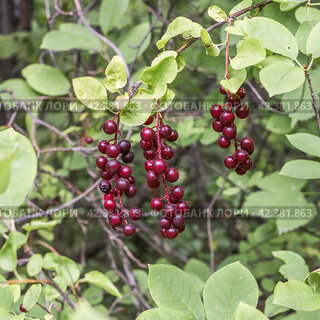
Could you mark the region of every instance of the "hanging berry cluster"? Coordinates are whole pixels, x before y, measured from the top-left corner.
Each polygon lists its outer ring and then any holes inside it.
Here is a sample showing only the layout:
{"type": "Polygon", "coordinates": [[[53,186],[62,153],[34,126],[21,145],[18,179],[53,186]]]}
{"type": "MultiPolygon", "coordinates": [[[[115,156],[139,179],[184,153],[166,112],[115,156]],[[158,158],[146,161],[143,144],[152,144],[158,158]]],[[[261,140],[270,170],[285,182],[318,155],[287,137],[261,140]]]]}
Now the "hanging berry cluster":
{"type": "MultiPolygon", "coordinates": [[[[141,138],[140,147],[144,152],[144,156],[146,160],[145,164],[145,168],[147,172],[147,183],[150,188],[155,189],[159,187],[162,181],[165,195],[161,198],[153,198],[151,201],[151,209],[155,211],[161,211],[164,215],[159,221],[161,237],[172,239],[176,238],[178,234],[184,231],[185,227],[185,220],[184,215],[189,209],[187,202],[182,200],[184,193],[184,189],[178,185],[171,187],[166,186],[168,182],[175,183],[179,177],[179,173],[177,169],[173,167],[168,167],[166,160],[170,160],[174,154],[174,149],[166,144],[164,141],[175,142],[178,138],[178,133],[168,125],[164,125],[161,115],[158,111],[156,114],[156,125],[153,127],[144,127],[140,133],[141,138]]],[[[154,119],[151,115],[144,125],[151,125],[154,119]]],[[[160,102],[158,100],[158,108],[160,102]]]]}
{"type": "MultiPolygon", "coordinates": [[[[135,179],[132,175],[132,171],[131,167],[127,165],[133,161],[134,155],[132,151],[130,151],[131,145],[129,141],[124,139],[119,129],[120,117],[118,113],[112,120],[109,120],[104,123],[103,128],[104,132],[109,135],[114,135],[114,137],[109,140],[103,140],[99,142],[98,147],[99,151],[106,156],[99,156],[96,160],[96,164],[99,169],[101,169],[101,177],[103,180],[99,186],[100,190],[104,193],[104,206],[108,213],[108,220],[111,227],[115,228],[123,226],[123,233],[127,236],[132,236],[136,230],[133,224],[128,223],[126,215],[128,211],[124,209],[122,197],[124,195],[129,198],[134,197],[137,191],[135,185],[135,179]],[[121,138],[121,140],[117,142],[118,134],[121,138]],[[119,160],[120,156],[124,165],[121,164],[119,160]]],[[[139,208],[132,208],[129,212],[129,217],[133,220],[139,220],[143,214],[139,208]]]]}
{"type": "Polygon", "coordinates": [[[254,150],[254,143],[251,137],[245,137],[240,140],[237,137],[237,129],[234,123],[235,119],[235,115],[240,119],[245,119],[249,114],[248,106],[241,104],[241,100],[245,98],[246,92],[242,86],[236,93],[232,94],[228,93],[221,85],[220,89],[220,93],[224,95],[228,95],[226,104],[221,106],[222,105],[215,104],[211,107],[210,112],[213,118],[215,119],[212,124],[213,131],[222,132],[222,136],[218,139],[218,145],[224,149],[229,148],[233,139],[235,150],[234,154],[225,158],[224,163],[225,167],[229,169],[235,169],[236,174],[242,175],[252,168],[252,161],[250,157],[254,150]],[[235,109],[235,112],[232,110],[235,109]]]}

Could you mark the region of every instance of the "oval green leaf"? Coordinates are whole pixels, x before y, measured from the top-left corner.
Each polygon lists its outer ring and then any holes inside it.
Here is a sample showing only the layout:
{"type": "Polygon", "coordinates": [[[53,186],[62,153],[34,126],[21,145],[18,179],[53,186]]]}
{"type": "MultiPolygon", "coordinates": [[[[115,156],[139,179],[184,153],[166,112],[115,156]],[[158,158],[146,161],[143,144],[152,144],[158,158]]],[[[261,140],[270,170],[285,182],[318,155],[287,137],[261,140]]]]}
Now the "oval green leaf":
{"type": "Polygon", "coordinates": [[[320,34],[320,23],[319,23],[315,25],[311,31],[308,37],[306,45],[306,50],[308,54],[311,54],[313,59],[320,57],[320,40],[319,42],[320,34]]]}
{"type": "Polygon", "coordinates": [[[280,175],[286,176],[299,179],[319,179],[320,177],[320,162],[313,161],[309,160],[293,160],[283,164],[285,165],[281,168],[280,175]]]}
{"type": "Polygon", "coordinates": [[[320,157],[320,138],[317,136],[311,134],[305,133],[295,133],[297,134],[288,135],[286,136],[289,141],[293,146],[301,151],[317,157],[320,157]]]}
{"type": "Polygon", "coordinates": [[[23,300],[23,305],[25,309],[30,310],[37,302],[41,294],[42,288],[41,284],[35,284],[30,287],[26,293],[23,300]]]}

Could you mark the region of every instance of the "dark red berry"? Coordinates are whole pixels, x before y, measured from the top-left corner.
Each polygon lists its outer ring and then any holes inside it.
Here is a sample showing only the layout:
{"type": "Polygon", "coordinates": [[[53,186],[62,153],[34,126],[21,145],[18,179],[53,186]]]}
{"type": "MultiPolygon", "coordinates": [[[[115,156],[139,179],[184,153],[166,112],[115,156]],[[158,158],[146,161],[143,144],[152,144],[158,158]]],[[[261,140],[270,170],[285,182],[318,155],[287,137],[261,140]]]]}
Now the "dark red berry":
{"type": "Polygon", "coordinates": [[[252,167],[253,163],[251,159],[252,158],[248,158],[242,165],[241,163],[241,167],[246,170],[250,170],[252,167]]]}
{"type": "Polygon", "coordinates": [[[166,237],[169,239],[173,239],[177,237],[179,233],[178,229],[177,229],[173,227],[172,227],[166,230],[166,237]]]}
{"type": "Polygon", "coordinates": [[[176,205],[177,209],[177,212],[185,214],[183,213],[185,213],[189,210],[189,206],[187,202],[186,201],[182,201],[180,202],[176,205]]]}
{"type": "Polygon", "coordinates": [[[228,98],[228,103],[233,107],[239,106],[240,104],[241,99],[239,95],[235,93],[231,94],[230,94],[228,98]]]}
{"type": "Polygon", "coordinates": [[[163,157],[165,160],[169,160],[173,157],[174,153],[174,149],[172,147],[168,146],[164,146],[161,151],[161,153],[163,157]]]}
{"type": "Polygon", "coordinates": [[[130,208],[129,215],[132,220],[137,220],[141,219],[142,215],[141,209],[137,207],[135,207],[131,209],[130,208]]]}
{"type": "Polygon", "coordinates": [[[89,144],[93,143],[93,139],[92,138],[88,136],[88,137],[85,138],[85,142],[88,144],[89,144]]]}
{"type": "Polygon", "coordinates": [[[164,229],[166,229],[170,228],[171,224],[171,223],[170,219],[169,219],[165,217],[164,217],[160,219],[159,222],[159,226],[164,229]]]}
{"type": "Polygon", "coordinates": [[[180,231],[178,232],[181,233],[185,230],[185,224],[182,225],[178,228],[176,228],[180,231]]]}
{"type": "Polygon", "coordinates": [[[151,204],[150,205],[152,210],[159,211],[162,209],[163,205],[162,200],[158,198],[155,198],[151,200],[151,204]]]}
{"type": "Polygon", "coordinates": [[[151,114],[145,122],[144,125],[150,125],[153,121],[154,119],[152,115],[151,114]]]}
{"type": "Polygon", "coordinates": [[[119,173],[122,178],[126,178],[127,179],[131,176],[132,172],[132,169],[128,166],[122,166],[120,169],[119,173]]]}
{"type": "Polygon", "coordinates": [[[214,131],[218,132],[222,132],[223,128],[223,127],[222,123],[218,120],[214,120],[212,124],[212,127],[214,131]]]}
{"type": "Polygon", "coordinates": [[[241,141],[241,147],[242,149],[247,151],[252,149],[254,146],[254,142],[252,138],[248,137],[244,137],[241,141]]]}
{"type": "Polygon", "coordinates": [[[178,132],[176,130],[172,130],[171,134],[170,135],[167,139],[168,141],[173,142],[177,140],[178,138],[178,132]]]}
{"type": "Polygon", "coordinates": [[[175,182],[179,179],[179,174],[178,170],[172,167],[172,168],[167,169],[165,173],[166,179],[170,182],[174,183],[175,182]]]}
{"type": "Polygon", "coordinates": [[[236,135],[236,126],[232,124],[233,125],[227,126],[224,127],[222,132],[223,132],[224,137],[228,139],[229,140],[233,139],[236,135]]]}
{"type": "Polygon", "coordinates": [[[106,149],[109,143],[108,141],[104,140],[103,140],[99,142],[98,147],[99,151],[104,154],[106,153],[106,149]]]}
{"type": "Polygon", "coordinates": [[[254,147],[253,147],[248,150],[246,150],[250,156],[254,151],[254,147]]]}
{"type": "Polygon", "coordinates": [[[111,160],[107,162],[106,169],[107,171],[113,175],[114,175],[119,172],[119,171],[121,167],[121,165],[119,161],[114,159],[111,159],[111,160]]]}
{"type": "Polygon", "coordinates": [[[239,175],[244,175],[246,172],[247,171],[243,168],[239,166],[237,166],[235,170],[235,172],[239,175]]]}
{"type": "Polygon", "coordinates": [[[124,225],[123,230],[124,235],[127,236],[131,236],[135,234],[136,230],[136,229],[133,225],[129,224],[125,224],[127,225],[124,225]]]}
{"type": "Polygon", "coordinates": [[[109,144],[107,147],[106,152],[107,156],[109,156],[111,158],[116,158],[118,157],[120,153],[120,149],[118,145],[116,144],[109,144]]]}
{"type": "Polygon", "coordinates": [[[99,189],[104,193],[109,193],[111,190],[111,186],[110,182],[106,181],[101,181],[99,185],[99,189]]]}
{"type": "Polygon", "coordinates": [[[21,303],[19,308],[21,312],[26,313],[27,311],[28,310],[24,308],[23,303],[22,305],[21,303]]]}
{"type": "Polygon", "coordinates": [[[176,206],[173,204],[168,203],[168,204],[165,205],[164,209],[164,213],[166,217],[170,219],[171,217],[172,219],[176,211],[176,206]]]}
{"type": "Polygon", "coordinates": [[[102,179],[107,181],[111,179],[112,179],[113,176],[110,172],[106,171],[101,171],[101,177],[102,179]]]}
{"type": "Polygon", "coordinates": [[[129,183],[131,184],[135,184],[136,181],[134,177],[132,176],[131,175],[128,179],[129,183]]]}
{"type": "Polygon", "coordinates": [[[136,187],[132,184],[131,183],[128,189],[125,193],[125,195],[129,198],[134,197],[136,195],[137,191],[136,187]]]}
{"type": "Polygon", "coordinates": [[[222,112],[219,117],[219,120],[223,126],[227,126],[231,125],[234,121],[235,117],[233,113],[233,112],[225,110],[225,111],[222,112]]]}
{"type": "Polygon", "coordinates": [[[169,196],[170,203],[177,204],[178,203],[180,199],[175,198],[171,193],[169,196]]]}
{"type": "Polygon", "coordinates": [[[116,208],[116,203],[114,199],[113,198],[109,198],[105,200],[104,205],[105,209],[109,211],[115,210],[116,208]]]}
{"type": "Polygon", "coordinates": [[[96,164],[98,168],[104,170],[108,161],[107,160],[104,156],[99,156],[96,160],[96,164]]]}
{"type": "Polygon", "coordinates": [[[239,119],[243,119],[247,118],[247,117],[249,114],[249,110],[248,106],[244,105],[239,106],[236,110],[236,115],[239,119]]]}
{"type": "Polygon", "coordinates": [[[104,132],[108,134],[113,134],[118,130],[118,126],[117,125],[114,121],[109,120],[104,123],[103,128],[104,132]]]}
{"type": "Polygon", "coordinates": [[[110,226],[114,228],[118,227],[122,225],[122,218],[120,214],[116,213],[113,213],[109,215],[108,219],[110,226]]]}
{"type": "Polygon", "coordinates": [[[104,200],[111,199],[109,198],[113,199],[114,197],[113,193],[109,192],[111,193],[105,193],[104,196],[104,200]]]}
{"type": "Polygon", "coordinates": [[[174,188],[173,186],[172,192],[171,190],[172,195],[175,199],[179,199],[179,200],[183,198],[184,192],[184,190],[182,186],[175,186],[174,188]]]}
{"type": "Polygon", "coordinates": [[[227,92],[223,86],[221,85],[219,88],[220,93],[224,95],[228,94],[227,93],[227,92]]]}
{"type": "Polygon", "coordinates": [[[226,168],[231,169],[235,168],[237,164],[236,160],[231,156],[227,156],[224,160],[224,164],[226,168]]]}
{"type": "Polygon", "coordinates": [[[163,238],[166,238],[166,229],[162,228],[160,228],[160,233],[163,238]]]}
{"type": "Polygon", "coordinates": [[[237,150],[235,154],[235,158],[238,164],[243,164],[248,158],[248,152],[244,150],[237,150]]]}
{"type": "Polygon", "coordinates": [[[151,141],[140,140],[140,146],[142,150],[151,150],[153,145],[151,141]]]}
{"type": "Polygon", "coordinates": [[[223,110],[221,105],[215,104],[211,106],[210,112],[212,117],[216,119],[218,119],[223,110]]]}
{"type": "Polygon", "coordinates": [[[153,168],[153,164],[151,160],[147,160],[145,163],[145,170],[148,171],[152,170],[153,168]]]}
{"type": "Polygon", "coordinates": [[[219,147],[224,148],[224,149],[229,147],[231,143],[225,136],[221,136],[218,140],[218,143],[219,147]]]}
{"type": "Polygon", "coordinates": [[[184,225],[184,220],[185,222],[184,216],[181,214],[177,214],[172,220],[172,225],[177,228],[178,228],[178,229],[184,225]]]}
{"type": "Polygon", "coordinates": [[[237,94],[241,97],[239,98],[244,99],[246,96],[246,92],[245,88],[241,87],[240,87],[237,92],[237,94]]]}
{"type": "Polygon", "coordinates": [[[167,166],[166,161],[165,161],[161,159],[154,159],[152,163],[153,169],[153,170],[157,175],[161,175],[162,174],[167,170],[167,166]]]}
{"type": "Polygon", "coordinates": [[[131,147],[131,143],[127,140],[120,140],[118,143],[118,145],[120,149],[120,153],[125,154],[126,154],[130,151],[131,147]]]}
{"type": "Polygon", "coordinates": [[[159,180],[158,175],[152,170],[151,170],[147,172],[147,182],[150,182],[151,183],[159,180]]]}
{"type": "Polygon", "coordinates": [[[148,128],[143,128],[141,132],[140,133],[141,139],[145,141],[151,141],[155,138],[155,134],[153,130],[152,129],[147,127],[148,128]]]}
{"type": "Polygon", "coordinates": [[[147,181],[147,183],[149,187],[154,189],[159,187],[160,186],[160,182],[159,179],[155,181],[150,182],[152,181],[147,181]]]}
{"type": "Polygon", "coordinates": [[[146,160],[152,160],[156,157],[156,153],[152,150],[145,150],[144,153],[143,153],[146,160]]]}
{"type": "Polygon", "coordinates": [[[119,178],[118,180],[117,178],[116,185],[117,189],[121,192],[125,192],[129,189],[130,185],[129,181],[127,179],[123,178],[119,178]]]}
{"type": "Polygon", "coordinates": [[[159,134],[161,138],[165,139],[169,138],[172,132],[172,128],[170,126],[166,125],[162,126],[161,126],[159,130],[159,134]]]}
{"type": "Polygon", "coordinates": [[[131,151],[129,152],[128,153],[123,155],[122,157],[122,161],[127,164],[132,163],[134,159],[134,153],[131,151]]]}

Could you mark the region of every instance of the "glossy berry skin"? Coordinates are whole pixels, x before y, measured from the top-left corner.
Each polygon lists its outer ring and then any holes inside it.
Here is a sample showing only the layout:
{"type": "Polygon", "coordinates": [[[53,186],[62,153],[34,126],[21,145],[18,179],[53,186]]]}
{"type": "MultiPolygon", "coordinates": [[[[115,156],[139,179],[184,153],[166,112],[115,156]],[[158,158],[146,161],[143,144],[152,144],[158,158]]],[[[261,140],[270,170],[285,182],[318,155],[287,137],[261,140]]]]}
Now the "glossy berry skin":
{"type": "Polygon", "coordinates": [[[135,184],[136,181],[134,177],[132,176],[131,175],[128,179],[129,183],[131,184],[135,184]]]}
{"type": "Polygon", "coordinates": [[[117,213],[114,213],[109,215],[108,219],[110,226],[114,228],[118,227],[122,225],[122,219],[121,215],[117,213]]]}
{"type": "Polygon", "coordinates": [[[132,174],[132,169],[128,166],[122,166],[120,169],[119,173],[122,178],[126,178],[127,180],[132,174]]]}
{"type": "Polygon", "coordinates": [[[226,95],[227,93],[227,92],[223,86],[221,86],[220,85],[219,90],[222,95],[226,95]]]}
{"type": "Polygon", "coordinates": [[[168,146],[164,146],[161,151],[161,153],[162,157],[166,160],[170,160],[173,157],[174,153],[174,149],[172,147],[168,146]]]}
{"type": "Polygon", "coordinates": [[[237,166],[235,170],[235,172],[239,175],[244,175],[246,172],[246,170],[239,166],[237,166]]]}
{"type": "Polygon", "coordinates": [[[159,211],[163,208],[163,204],[162,200],[158,198],[155,198],[151,200],[151,204],[150,205],[152,210],[159,211]]]}
{"type": "Polygon", "coordinates": [[[26,313],[27,311],[27,309],[22,305],[24,304],[22,304],[21,303],[19,308],[21,312],[26,313]]]}
{"type": "Polygon", "coordinates": [[[160,228],[160,235],[164,238],[166,238],[166,229],[162,228],[160,228]]]}
{"type": "Polygon", "coordinates": [[[223,127],[222,123],[218,120],[214,120],[212,124],[212,127],[214,131],[218,132],[222,132],[223,128],[223,127]]]}
{"type": "Polygon", "coordinates": [[[248,158],[242,165],[241,163],[241,167],[246,170],[250,170],[252,167],[253,163],[251,159],[252,158],[248,158]]]}
{"type": "Polygon", "coordinates": [[[147,160],[152,160],[156,157],[156,153],[152,150],[145,150],[143,154],[144,154],[144,158],[147,160]]]}
{"type": "Polygon", "coordinates": [[[232,124],[231,126],[226,126],[224,127],[222,132],[223,132],[224,137],[228,139],[229,140],[233,139],[234,137],[235,139],[236,133],[236,129],[235,125],[232,124]]]}
{"type": "Polygon", "coordinates": [[[171,239],[173,239],[177,237],[179,233],[178,229],[174,228],[176,227],[172,227],[166,230],[166,238],[171,239]]]}
{"type": "Polygon", "coordinates": [[[101,171],[101,175],[100,173],[102,179],[107,181],[112,179],[113,176],[110,172],[106,171],[101,171]]]}
{"type": "Polygon", "coordinates": [[[243,150],[237,150],[235,154],[235,158],[238,164],[242,164],[248,159],[248,155],[247,151],[243,150]]]}
{"type": "Polygon", "coordinates": [[[172,128],[170,126],[166,125],[165,125],[161,127],[160,126],[159,133],[160,137],[166,139],[170,136],[172,132],[172,128]]]}
{"type": "Polygon", "coordinates": [[[172,225],[177,228],[179,229],[180,228],[184,225],[185,221],[184,216],[181,214],[177,214],[172,220],[172,225]]]}
{"type": "Polygon", "coordinates": [[[140,140],[140,146],[142,150],[151,150],[153,145],[151,141],[140,140]]]}
{"type": "Polygon", "coordinates": [[[113,198],[109,198],[105,200],[104,205],[105,209],[109,211],[112,211],[116,209],[116,203],[114,199],[113,198]]]}
{"type": "Polygon", "coordinates": [[[173,218],[174,215],[176,211],[176,206],[173,204],[171,204],[169,203],[165,205],[164,209],[164,213],[167,218],[173,218]]]}
{"type": "Polygon", "coordinates": [[[99,189],[104,193],[109,193],[111,190],[111,186],[110,182],[106,181],[101,181],[101,183],[99,185],[99,189]]]}
{"type": "Polygon", "coordinates": [[[150,182],[151,183],[159,180],[158,175],[152,170],[151,170],[147,172],[147,182],[150,182]]]}
{"type": "Polygon", "coordinates": [[[176,206],[178,214],[179,213],[183,213],[183,214],[187,212],[189,210],[189,206],[187,202],[185,201],[180,201],[176,206]]]}
{"type": "Polygon", "coordinates": [[[141,132],[140,133],[141,139],[145,141],[151,141],[155,138],[155,134],[153,130],[152,129],[147,127],[148,128],[143,128],[141,132]]]}
{"type": "Polygon", "coordinates": [[[235,116],[234,116],[233,112],[229,111],[225,110],[227,111],[224,111],[220,114],[219,119],[219,120],[223,126],[227,126],[231,125],[234,121],[235,120],[235,116]]]}
{"type": "Polygon", "coordinates": [[[244,99],[246,96],[246,92],[245,88],[241,87],[240,87],[237,92],[238,96],[239,94],[240,99],[244,99]]]}
{"type": "Polygon", "coordinates": [[[106,170],[113,175],[114,175],[120,171],[121,165],[119,161],[114,159],[112,159],[108,161],[106,166],[106,170]]]}
{"type": "Polygon", "coordinates": [[[167,169],[167,165],[165,161],[161,159],[154,159],[152,163],[153,171],[158,175],[160,175],[164,173],[167,169]]]}
{"type": "Polygon", "coordinates": [[[211,106],[210,112],[212,117],[216,119],[218,119],[223,110],[221,105],[215,104],[211,106]]]}
{"type": "Polygon", "coordinates": [[[254,147],[253,147],[248,150],[246,150],[250,156],[254,151],[254,147]]]}
{"type": "Polygon", "coordinates": [[[247,151],[252,149],[254,146],[254,142],[252,138],[248,137],[244,137],[243,139],[242,137],[241,143],[241,147],[242,149],[247,151]]]}
{"type": "Polygon", "coordinates": [[[109,199],[109,198],[113,199],[114,197],[113,193],[109,192],[111,193],[105,193],[104,196],[104,200],[109,199]]]}
{"type": "Polygon", "coordinates": [[[103,126],[103,129],[105,133],[110,135],[115,133],[118,129],[118,127],[116,123],[113,121],[109,120],[105,122],[103,126]]]}
{"type": "Polygon", "coordinates": [[[137,191],[136,187],[132,184],[131,183],[128,189],[125,193],[125,195],[129,198],[134,197],[136,195],[137,191]]]}
{"type": "Polygon", "coordinates": [[[148,171],[149,171],[153,169],[153,164],[151,160],[148,160],[146,161],[144,167],[145,165],[145,170],[148,171]]]}
{"type": "Polygon", "coordinates": [[[131,143],[127,140],[122,140],[118,142],[118,145],[120,149],[120,153],[122,154],[126,154],[129,153],[129,152],[131,148],[131,143]]]}
{"type": "Polygon", "coordinates": [[[227,156],[224,160],[224,164],[226,168],[231,169],[235,168],[237,164],[236,160],[231,156],[227,156]]]}
{"type": "Polygon", "coordinates": [[[131,151],[129,152],[128,153],[123,155],[122,157],[122,161],[127,164],[132,163],[134,159],[134,153],[131,151]]]}
{"type": "Polygon", "coordinates": [[[159,222],[159,226],[164,229],[169,229],[171,225],[171,223],[170,219],[169,219],[165,217],[164,217],[160,219],[159,222]]]}
{"type": "Polygon", "coordinates": [[[152,115],[151,114],[145,122],[144,125],[150,125],[153,121],[154,119],[152,115]]]}
{"type": "Polygon", "coordinates": [[[240,119],[244,119],[247,118],[249,114],[249,110],[248,106],[244,105],[242,105],[237,108],[235,114],[236,112],[236,116],[240,119]]]}
{"type": "Polygon", "coordinates": [[[121,192],[125,192],[129,189],[130,185],[129,181],[127,179],[123,178],[119,178],[118,180],[117,178],[116,185],[117,189],[121,192]]]}
{"type": "Polygon", "coordinates": [[[107,147],[106,152],[107,156],[109,156],[111,158],[116,158],[118,157],[120,153],[120,149],[118,145],[116,144],[109,144],[107,147]]]}
{"type": "Polygon", "coordinates": [[[104,156],[99,156],[96,160],[96,164],[99,169],[104,170],[108,161],[107,160],[104,156]]]}
{"type": "Polygon", "coordinates": [[[170,182],[174,183],[175,182],[179,179],[179,173],[177,169],[174,168],[170,168],[166,170],[165,175],[166,179],[170,182]]]}
{"type": "Polygon", "coordinates": [[[135,234],[136,230],[136,228],[131,224],[126,224],[123,228],[123,232],[125,236],[133,236],[135,234]]]}
{"type": "Polygon", "coordinates": [[[92,138],[88,136],[88,137],[85,138],[85,142],[88,144],[89,144],[93,143],[93,139],[92,138]]]}
{"type": "Polygon", "coordinates": [[[158,188],[160,186],[160,182],[159,179],[155,181],[147,181],[148,186],[153,189],[158,188]]]}
{"type": "Polygon", "coordinates": [[[184,188],[183,190],[182,186],[176,186],[172,189],[171,193],[174,198],[179,200],[183,198],[184,194],[184,188]]]}
{"type": "Polygon", "coordinates": [[[106,153],[106,149],[109,143],[109,142],[105,140],[101,140],[103,141],[100,141],[98,145],[98,149],[101,153],[105,154],[106,153]]]}
{"type": "Polygon", "coordinates": [[[131,219],[137,221],[135,220],[140,220],[142,216],[142,213],[140,208],[136,207],[135,207],[131,209],[130,208],[129,215],[131,219]]]}
{"type": "Polygon", "coordinates": [[[219,147],[224,149],[228,148],[231,144],[231,143],[225,136],[221,136],[218,140],[218,143],[219,147]]]}
{"type": "Polygon", "coordinates": [[[178,132],[176,130],[172,130],[171,134],[170,135],[167,139],[167,140],[171,142],[175,142],[178,138],[178,132]]]}
{"type": "Polygon", "coordinates": [[[235,93],[231,94],[230,94],[228,98],[228,102],[232,107],[239,106],[240,104],[241,99],[239,95],[235,93]]]}

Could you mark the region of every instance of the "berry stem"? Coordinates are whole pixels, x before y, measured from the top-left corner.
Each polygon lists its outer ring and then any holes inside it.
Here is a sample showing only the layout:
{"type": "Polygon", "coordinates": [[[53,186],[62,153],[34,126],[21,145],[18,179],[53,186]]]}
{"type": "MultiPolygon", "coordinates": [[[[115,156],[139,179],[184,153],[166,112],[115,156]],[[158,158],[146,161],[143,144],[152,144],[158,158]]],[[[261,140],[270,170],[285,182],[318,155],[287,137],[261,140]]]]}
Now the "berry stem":
{"type": "MultiPolygon", "coordinates": [[[[231,33],[227,32],[226,41],[226,60],[225,64],[226,68],[226,72],[225,75],[226,79],[229,79],[229,43],[230,34],[231,33]]],[[[232,20],[231,18],[228,22],[228,26],[230,26],[232,22],[232,20]]]]}

